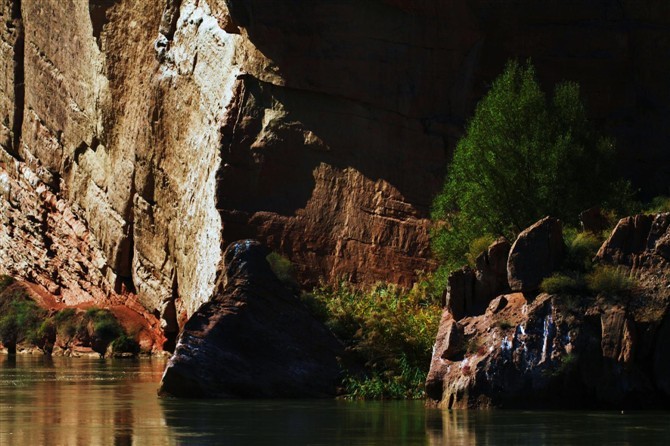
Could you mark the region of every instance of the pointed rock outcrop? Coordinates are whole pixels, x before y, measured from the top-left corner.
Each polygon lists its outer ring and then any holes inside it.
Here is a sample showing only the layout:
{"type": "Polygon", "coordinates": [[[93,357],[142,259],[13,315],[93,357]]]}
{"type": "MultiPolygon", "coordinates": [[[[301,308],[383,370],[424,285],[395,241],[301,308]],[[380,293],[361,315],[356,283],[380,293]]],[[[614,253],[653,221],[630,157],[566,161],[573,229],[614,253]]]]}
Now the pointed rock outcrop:
{"type": "Polygon", "coordinates": [[[225,251],[222,272],[219,277],[214,298],[201,306],[186,324],[162,379],[160,394],[181,397],[252,397],[261,398],[326,397],[335,395],[340,372],[338,357],[342,352],[342,346],[329,330],[313,318],[298,298],[277,279],[266,260],[268,249],[257,241],[245,240],[232,243],[225,251]]]}

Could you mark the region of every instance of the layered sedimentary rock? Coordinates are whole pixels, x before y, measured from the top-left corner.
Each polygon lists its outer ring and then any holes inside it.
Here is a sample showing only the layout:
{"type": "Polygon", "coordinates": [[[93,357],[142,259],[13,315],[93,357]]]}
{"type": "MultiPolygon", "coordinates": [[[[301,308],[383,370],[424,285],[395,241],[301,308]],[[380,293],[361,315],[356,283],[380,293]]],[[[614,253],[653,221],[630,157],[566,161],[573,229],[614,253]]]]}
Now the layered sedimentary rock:
{"type": "MultiPolygon", "coordinates": [[[[430,269],[427,218],[432,197],[442,183],[446,160],[477,100],[510,57],[533,57],[540,79],[548,86],[561,79],[579,80],[596,119],[617,137],[629,174],[650,192],[666,192],[669,164],[664,147],[668,139],[670,90],[666,80],[670,11],[660,2],[537,3],[476,1],[330,0],[307,2],[259,0],[71,0],[0,0],[0,145],[4,160],[19,161],[36,174],[48,190],[68,205],[93,234],[105,264],[90,271],[101,293],[131,291],[162,318],[165,330],[174,336],[181,322],[212,296],[222,249],[231,241],[245,237],[259,238],[294,261],[304,284],[346,276],[361,284],[383,279],[409,285],[418,270],[430,269]]],[[[4,263],[0,268],[23,276],[20,267],[4,263]]],[[[17,181],[22,167],[2,170],[17,181]]],[[[54,291],[63,279],[53,278],[54,291]]]]}
{"type": "Polygon", "coordinates": [[[161,383],[160,394],[182,397],[257,397],[326,397],[335,395],[341,372],[338,359],[345,349],[327,328],[311,316],[301,301],[275,277],[266,259],[269,250],[256,241],[245,240],[230,244],[224,255],[223,273],[219,278],[213,300],[202,305],[186,324],[179,338],[176,350],[168,364],[161,383]]]}
{"type": "MultiPolygon", "coordinates": [[[[449,307],[444,310],[426,385],[429,402],[446,408],[505,407],[668,407],[670,400],[668,349],[670,342],[670,284],[667,279],[670,265],[659,249],[668,233],[668,213],[654,216],[640,215],[623,219],[600,250],[597,261],[614,263],[633,278],[636,287],[630,292],[624,290],[603,292],[596,295],[585,290],[561,293],[556,295],[529,293],[503,294],[492,300],[484,313],[455,318],[449,307]]],[[[534,250],[522,254],[532,258],[534,250]]]]}

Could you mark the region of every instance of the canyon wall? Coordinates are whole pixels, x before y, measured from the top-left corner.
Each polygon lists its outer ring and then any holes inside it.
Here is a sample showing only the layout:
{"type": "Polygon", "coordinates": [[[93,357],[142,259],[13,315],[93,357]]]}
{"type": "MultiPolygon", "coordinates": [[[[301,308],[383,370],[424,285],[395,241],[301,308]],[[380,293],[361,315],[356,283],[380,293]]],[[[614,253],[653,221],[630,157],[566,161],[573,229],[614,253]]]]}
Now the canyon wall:
{"type": "Polygon", "coordinates": [[[510,57],[533,58],[541,81],[548,86],[562,79],[579,81],[595,120],[617,139],[625,172],[648,193],[668,193],[670,121],[667,51],[670,46],[670,11],[662,1],[563,1],[369,0],[151,0],[0,0],[0,194],[2,200],[0,271],[39,282],[63,300],[94,300],[109,294],[137,294],[142,303],[162,317],[165,331],[175,333],[181,320],[211,296],[222,251],[232,240],[255,237],[293,260],[304,284],[347,277],[358,284],[386,280],[410,285],[418,271],[432,269],[428,244],[430,202],[443,181],[446,161],[477,101],[510,57]],[[52,243],[32,243],[40,233],[61,234],[56,228],[61,214],[73,215],[90,233],[79,253],[96,252],[95,262],[69,267],[52,243]],[[68,298],[73,276],[89,277],[68,298]],[[11,199],[28,187],[35,200],[11,199]],[[37,256],[45,268],[25,267],[37,256]],[[36,226],[23,237],[15,236],[29,225],[36,226]]]}

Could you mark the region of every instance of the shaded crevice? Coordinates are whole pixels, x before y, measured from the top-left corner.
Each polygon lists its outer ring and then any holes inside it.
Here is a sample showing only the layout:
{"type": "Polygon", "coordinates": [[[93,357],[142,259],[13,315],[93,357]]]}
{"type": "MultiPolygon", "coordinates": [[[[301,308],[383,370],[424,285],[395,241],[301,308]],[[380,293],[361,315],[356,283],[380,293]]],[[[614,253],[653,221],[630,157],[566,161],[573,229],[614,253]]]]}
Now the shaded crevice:
{"type": "Polygon", "coordinates": [[[233,22],[237,27],[246,28],[250,27],[254,17],[253,10],[253,6],[252,2],[236,0],[225,0],[226,8],[227,6],[231,18],[233,22]]]}
{"type": "Polygon", "coordinates": [[[52,259],[56,257],[56,253],[53,247],[54,242],[51,233],[51,228],[49,222],[49,211],[45,207],[42,211],[41,220],[41,232],[44,245],[46,250],[46,254],[48,258],[52,259]]]}
{"type": "Polygon", "coordinates": [[[93,36],[100,51],[102,51],[102,46],[101,37],[104,26],[109,22],[108,13],[107,15],[108,10],[118,2],[118,0],[89,0],[89,11],[93,32],[93,36]]]}
{"type": "MultiPolygon", "coordinates": [[[[231,205],[226,194],[225,179],[226,173],[225,171],[228,166],[235,163],[234,154],[235,150],[233,146],[236,139],[240,139],[237,135],[241,120],[244,116],[244,109],[248,99],[249,93],[246,84],[246,80],[251,76],[245,75],[240,75],[237,80],[234,89],[233,99],[229,105],[226,114],[226,119],[220,130],[220,163],[216,178],[216,208],[220,210],[228,209],[231,205]]],[[[248,152],[248,150],[238,150],[243,153],[248,152]]]]}
{"type": "Polygon", "coordinates": [[[133,279],[132,268],[135,253],[134,240],[134,198],[137,193],[136,183],[135,178],[133,173],[127,206],[124,217],[127,222],[127,231],[125,240],[123,240],[119,249],[116,262],[119,281],[125,286],[126,290],[134,294],[138,293],[133,279]]]}
{"type": "Polygon", "coordinates": [[[13,57],[14,81],[14,117],[12,125],[13,136],[12,145],[12,155],[19,156],[19,148],[21,143],[23,119],[25,103],[25,79],[24,75],[25,55],[25,34],[22,20],[21,5],[21,0],[15,0],[12,4],[12,20],[16,25],[16,38],[13,57]]]}
{"type": "Polygon", "coordinates": [[[167,303],[163,312],[162,318],[164,322],[164,333],[166,340],[163,345],[163,350],[170,352],[174,352],[179,331],[176,303],[179,296],[178,289],[178,282],[177,273],[175,270],[172,285],[172,293],[170,299],[167,303]]]}
{"type": "Polygon", "coordinates": [[[128,235],[126,240],[122,243],[123,249],[120,250],[119,255],[121,259],[119,270],[119,279],[127,291],[136,295],[137,290],[132,277],[132,266],[134,255],[134,226],[131,221],[128,225],[128,235]]]}
{"type": "Polygon", "coordinates": [[[176,32],[182,0],[166,0],[159,29],[159,33],[166,37],[168,41],[172,41],[176,32]]]}

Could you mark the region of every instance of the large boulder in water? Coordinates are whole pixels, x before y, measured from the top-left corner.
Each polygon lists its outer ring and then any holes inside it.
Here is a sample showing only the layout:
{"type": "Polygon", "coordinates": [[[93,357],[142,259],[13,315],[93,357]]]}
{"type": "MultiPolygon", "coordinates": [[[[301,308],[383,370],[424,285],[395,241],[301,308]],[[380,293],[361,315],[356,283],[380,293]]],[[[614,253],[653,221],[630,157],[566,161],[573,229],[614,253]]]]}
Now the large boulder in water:
{"type": "Polygon", "coordinates": [[[335,395],[340,375],[338,357],[342,352],[342,345],[326,327],[313,318],[298,298],[277,279],[266,260],[268,249],[256,241],[247,240],[232,243],[224,253],[223,266],[212,300],[202,305],[186,324],[164,374],[159,394],[181,397],[325,397],[335,395]]]}

